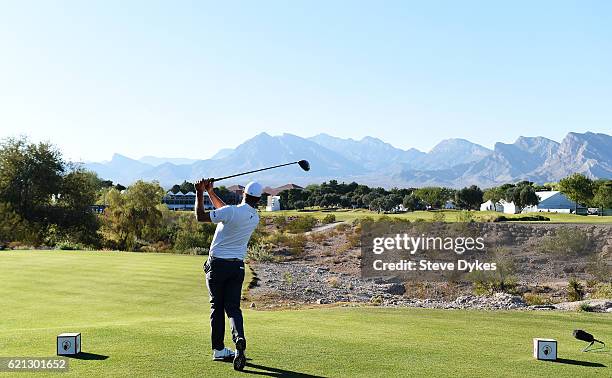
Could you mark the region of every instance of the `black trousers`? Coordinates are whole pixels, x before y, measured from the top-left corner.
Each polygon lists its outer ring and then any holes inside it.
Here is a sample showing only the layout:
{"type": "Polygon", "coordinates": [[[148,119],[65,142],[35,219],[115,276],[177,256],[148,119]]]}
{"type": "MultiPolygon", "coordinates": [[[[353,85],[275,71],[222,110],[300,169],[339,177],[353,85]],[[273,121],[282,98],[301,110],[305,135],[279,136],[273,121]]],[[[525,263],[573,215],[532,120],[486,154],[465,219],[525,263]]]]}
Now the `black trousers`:
{"type": "Polygon", "coordinates": [[[211,323],[211,340],[213,349],[220,350],[224,348],[225,321],[224,311],[229,319],[234,344],[239,337],[244,338],[243,318],[240,305],[242,285],[245,277],[244,262],[239,260],[227,260],[216,258],[209,258],[204,265],[207,285],[210,297],[211,309],[210,321],[211,323]]]}

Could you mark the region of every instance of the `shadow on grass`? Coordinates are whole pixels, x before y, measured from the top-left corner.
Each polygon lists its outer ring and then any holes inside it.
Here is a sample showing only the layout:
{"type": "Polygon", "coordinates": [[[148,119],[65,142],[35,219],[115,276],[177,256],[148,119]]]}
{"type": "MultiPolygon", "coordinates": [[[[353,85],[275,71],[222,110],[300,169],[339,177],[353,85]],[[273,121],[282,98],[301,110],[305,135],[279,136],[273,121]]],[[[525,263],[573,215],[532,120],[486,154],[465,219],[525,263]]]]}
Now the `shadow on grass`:
{"type": "Polygon", "coordinates": [[[322,378],[321,376],[313,375],[275,368],[251,363],[247,362],[246,365],[247,368],[257,369],[260,371],[254,370],[250,370],[246,369],[241,372],[249,374],[260,375],[274,377],[287,377],[310,378],[322,378]]]}
{"type": "Polygon", "coordinates": [[[600,363],[585,361],[576,360],[560,358],[558,358],[555,360],[550,362],[556,363],[560,363],[565,364],[582,366],[591,367],[606,367],[606,365],[600,363]]]}
{"type": "MultiPolygon", "coordinates": [[[[245,366],[245,369],[241,372],[243,373],[273,377],[286,377],[309,378],[324,378],[320,376],[308,374],[287,370],[260,365],[247,362],[245,366]],[[258,369],[256,370],[250,370],[246,368],[258,369]]],[[[232,362],[234,359],[227,359],[222,362],[232,362]]],[[[251,358],[247,358],[247,361],[251,361],[251,358]]]]}
{"type": "Polygon", "coordinates": [[[82,360],[105,360],[109,358],[109,356],[94,353],[80,352],[79,354],[70,356],[65,356],[65,357],[82,360]]]}

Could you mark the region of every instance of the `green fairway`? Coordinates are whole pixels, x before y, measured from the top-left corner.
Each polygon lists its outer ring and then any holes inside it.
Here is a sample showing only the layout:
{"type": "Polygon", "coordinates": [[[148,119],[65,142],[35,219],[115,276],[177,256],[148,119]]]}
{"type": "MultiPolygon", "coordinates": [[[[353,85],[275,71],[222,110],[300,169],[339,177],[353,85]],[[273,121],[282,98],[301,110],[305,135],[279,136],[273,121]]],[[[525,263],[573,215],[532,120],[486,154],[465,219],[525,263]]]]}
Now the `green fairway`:
{"type": "MultiPolygon", "coordinates": [[[[0,332],[0,356],[55,356],[55,335],[64,332],[82,332],[83,351],[98,359],[88,360],[70,359],[70,373],[61,376],[204,376],[208,377],[239,376],[228,363],[210,361],[208,317],[209,307],[202,271],[203,256],[106,252],[0,251],[0,306],[2,313],[0,332]]],[[[583,328],[605,341],[612,342],[612,318],[610,314],[542,312],[502,312],[338,307],[301,310],[273,311],[244,310],[250,362],[247,371],[273,376],[287,376],[296,373],[324,376],[491,376],[552,376],[557,377],[612,376],[612,353],[580,353],[583,344],[572,338],[572,329],[583,328]],[[559,356],[564,362],[543,362],[532,359],[532,337],[556,338],[559,343],[559,356]]]]}
{"type": "MultiPolygon", "coordinates": [[[[318,210],[286,210],[274,212],[259,212],[265,216],[298,216],[311,215],[319,219],[321,219],[329,214],[334,214],[337,221],[350,221],[367,217],[377,219],[383,216],[395,218],[406,219],[412,221],[419,219],[427,220],[429,221],[433,220],[436,214],[444,214],[444,221],[451,222],[456,222],[462,215],[462,211],[454,210],[418,211],[394,214],[382,214],[367,210],[362,209],[354,210],[339,209],[326,211],[318,210]]],[[[502,215],[511,218],[519,217],[525,215],[541,215],[549,218],[550,222],[567,223],[612,223],[612,216],[586,216],[570,214],[550,213],[518,214],[506,214],[490,211],[471,211],[474,221],[487,221],[491,218],[502,215]]]]}

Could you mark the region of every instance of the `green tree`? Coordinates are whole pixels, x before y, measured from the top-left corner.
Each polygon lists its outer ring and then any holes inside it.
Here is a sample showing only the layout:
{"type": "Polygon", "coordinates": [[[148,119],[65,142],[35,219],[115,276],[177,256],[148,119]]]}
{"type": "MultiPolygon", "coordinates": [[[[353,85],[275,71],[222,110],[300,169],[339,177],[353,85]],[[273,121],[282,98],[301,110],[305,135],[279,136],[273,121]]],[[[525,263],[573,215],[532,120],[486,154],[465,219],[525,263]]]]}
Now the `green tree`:
{"type": "Polygon", "coordinates": [[[432,208],[441,208],[446,201],[451,198],[452,194],[451,190],[447,188],[437,187],[424,187],[415,190],[415,196],[422,202],[432,208]]]}
{"type": "Polygon", "coordinates": [[[594,191],[594,195],[592,200],[592,204],[598,207],[607,208],[612,208],[612,180],[597,180],[596,188],[594,191]]]}
{"type": "Polygon", "coordinates": [[[414,211],[420,209],[422,206],[420,200],[413,194],[415,193],[410,193],[412,194],[406,195],[403,199],[403,207],[410,211],[414,211]]]}
{"type": "Polygon", "coordinates": [[[98,225],[96,217],[89,209],[95,203],[100,189],[108,185],[108,181],[103,181],[94,173],[83,170],[78,165],[70,164],[64,161],[59,150],[47,143],[31,143],[24,137],[19,139],[7,139],[0,144],[0,202],[8,205],[28,226],[28,240],[34,244],[41,243],[52,245],[60,241],[71,241],[96,245],[98,225]]]}
{"type": "Polygon", "coordinates": [[[498,203],[501,199],[505,199],[507,190],[515,185],[512,184],[504,184],[497,187],[493,187],[485,190],[483,193],[483,201],[487,201],[490,200],[494,203],[498,203]]]}
{"type": "Polygon", "coordinates": [[[4,140],[0,147],[0,201],[11,205],[14,211],[28,221],[41,221],[45,219],[53,196],[59,192],[62,182],[62,176],[66,168],[59,151],[53,146],[47,143],[32,144],[26,138],[12,139],[4,140]]]}
{"type": "Polygon", "coordinates": [[[513,186],[508,187],[506,191],[504,199],[509,202],[513,202],[514,204],[519,210],[524,208],[527,206],[534,206],[539,203],[539,199],[536,194],[531,182],[526,181],[522,181],[513,186]]]}
{"type": "Polygon", "coordinates": [[[464,188],[455,192],[455,202],[458,208],[463,209],[478,209],[480,205],[483,201],[483,193],[481,189],[476,185],[472,185],[472,186],[464,188]]]}
{"type": "Polygon", "coordinates": [[[16,240],[21,240],[26,227],[22,219],[18,214],[14,212],[10,205],[5,203],[0,203],[0,247],[3,247],[7,243],[16,240]]]}
{"type": "Polygon", "coordinates": [[[558,181],[558,189],[578,204],[584,205],[588,205],[593,198],[593,181],[589,178],[582,174],[576,173],[558,181]]]}
{"type": "Polygon", "coordinates": [[[196,192],[194,184],[185,180],[180,186],[180,191],[185,194],[189,192],[196,192]]]}
{"type": "MultiPolygon", "coordinates": [[[[102,182],[95,173],[76,168],[63,177],[62,184],[58,194],[55,197],[54,206],[49,209],[55,224],[59,226],[62,231],[56,237],[63,239],[71,239],[71,241],[93,245],[99,244],[99,237],[97,233],[99,225],[97,216],[91,211],[90,206],[94,204],[102,187],[102,182]]],[[[59,242],[63,240],[52,240],[53,243],[59,242]]]]}
{"type": "Polygon", "coordinates": [[[123,250],[135,250],[138,239],[149,241],[155,241],[162,231],[162,209],[161,200],[165,192],[157,182],[149,183],[138,181],[121,193],[116,190],[111,190],[107,196],[108,204],[104,214],[103,231],[107,238],[115,243],[116,248],[123,250]]]}

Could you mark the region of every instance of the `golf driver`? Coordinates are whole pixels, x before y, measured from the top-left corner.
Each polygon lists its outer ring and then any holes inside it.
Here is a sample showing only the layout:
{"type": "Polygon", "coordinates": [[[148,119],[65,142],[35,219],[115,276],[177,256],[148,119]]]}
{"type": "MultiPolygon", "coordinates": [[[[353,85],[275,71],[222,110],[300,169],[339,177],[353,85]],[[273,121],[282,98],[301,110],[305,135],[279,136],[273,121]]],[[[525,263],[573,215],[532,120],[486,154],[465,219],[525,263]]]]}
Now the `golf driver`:
{"type": "Polygon", "coordinates": [[[264,168],[259,169],[246,172],[240,173],[235,174],[219,178],[214,178],[213,181],[215,182],[243,175],[245,175],[258,172],[267,170],[277,168],[294,164],[298,164],[304,171],[309,171],[310,169],[310,165],[308,161],[304,160],[301,160],[297,161],[264,168]]]}

